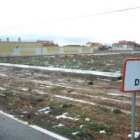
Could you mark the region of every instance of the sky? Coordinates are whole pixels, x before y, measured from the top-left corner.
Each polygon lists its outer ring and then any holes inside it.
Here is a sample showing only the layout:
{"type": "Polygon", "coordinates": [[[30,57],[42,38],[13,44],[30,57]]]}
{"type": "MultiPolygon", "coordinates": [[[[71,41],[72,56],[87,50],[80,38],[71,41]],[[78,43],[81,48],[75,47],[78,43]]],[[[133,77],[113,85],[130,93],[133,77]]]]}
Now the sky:
{"type": "Polygon", "coordinates": [[[108,43],[108,44],[117,42],[120,40],[126,40],[135,41],[140,43],[140,21],[139,17],[140,13],[140,8],[138,9],[121,12],[100,15],[94,16],[90,16],[90,15],[129,8],[138,7],[140,6],[140,0],[79,0],[0,0],[0,38],[5,41],[8,36],[12,40],[17,40],[18,37],[21,37],[21,40],[28,41],[33,40],[31,41],[35,41],[38,39],[43,40],[52,40],[57,43],[61,45],[70,44],[85,44],[89,41],[94,42],[108,43]],[[80,16],[82,18],[76,18],[80,16]]]}

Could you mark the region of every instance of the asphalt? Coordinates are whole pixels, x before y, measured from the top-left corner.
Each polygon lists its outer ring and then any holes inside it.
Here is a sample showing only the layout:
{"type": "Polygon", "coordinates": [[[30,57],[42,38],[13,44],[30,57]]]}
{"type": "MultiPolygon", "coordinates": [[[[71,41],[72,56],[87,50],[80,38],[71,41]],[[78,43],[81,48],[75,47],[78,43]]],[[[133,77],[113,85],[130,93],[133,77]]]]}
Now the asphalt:
{"type": "Polygon", "coordinates": [[[30,127],[29,126],[15,120],[7,116],[0,113],[0,140],[59,140],[56,138],[51,136],[37,130],[30,127]]]}

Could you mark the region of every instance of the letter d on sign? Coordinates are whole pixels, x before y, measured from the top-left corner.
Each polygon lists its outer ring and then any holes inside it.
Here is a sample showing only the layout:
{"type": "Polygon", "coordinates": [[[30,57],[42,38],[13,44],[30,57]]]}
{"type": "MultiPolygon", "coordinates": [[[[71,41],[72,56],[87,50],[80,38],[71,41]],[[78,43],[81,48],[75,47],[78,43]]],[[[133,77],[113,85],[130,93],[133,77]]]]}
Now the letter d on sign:
{"type": "Polygon", "coordinates": [[[140,81],[138,80],[140,79],[135,79],[135,86],[138,86],[140,81]]]}

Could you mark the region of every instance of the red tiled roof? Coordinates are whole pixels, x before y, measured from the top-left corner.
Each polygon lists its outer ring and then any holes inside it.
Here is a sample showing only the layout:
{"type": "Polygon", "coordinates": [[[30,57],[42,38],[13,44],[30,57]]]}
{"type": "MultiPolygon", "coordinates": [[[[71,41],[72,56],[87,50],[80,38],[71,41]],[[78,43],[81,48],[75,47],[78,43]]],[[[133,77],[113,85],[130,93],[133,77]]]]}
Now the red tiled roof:
{"type": "Polygon", "coordinates": [[[117,42],[119,43],[115,43],[112,45],[127,45],[140,46],[140,44],[139,44],[135,42],[130,41],[126,41],[122,40],[122,41],[117,42]]]}
{"type": "Polygon", "coordinates": [[[90,44],[92,46],[101,46],[101,44],[96,42],[92,43],[94,42],[89,42],[85,44],[90,44]]]}

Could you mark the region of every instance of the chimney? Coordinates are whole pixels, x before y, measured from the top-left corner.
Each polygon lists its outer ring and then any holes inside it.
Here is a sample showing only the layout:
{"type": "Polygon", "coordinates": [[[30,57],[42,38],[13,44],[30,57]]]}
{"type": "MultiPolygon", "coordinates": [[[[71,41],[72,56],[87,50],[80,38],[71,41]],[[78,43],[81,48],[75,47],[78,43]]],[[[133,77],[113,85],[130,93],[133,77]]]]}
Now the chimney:
{"type": "Polygon", "coordinates": [[[19,42],[21,42],[21,38],[19,36],[18,41],[19,42]]]}
{"type": "Polygon", "coordinates": [[[7,42],[9,42],[9,38],[7,38],[7,42]]]}

